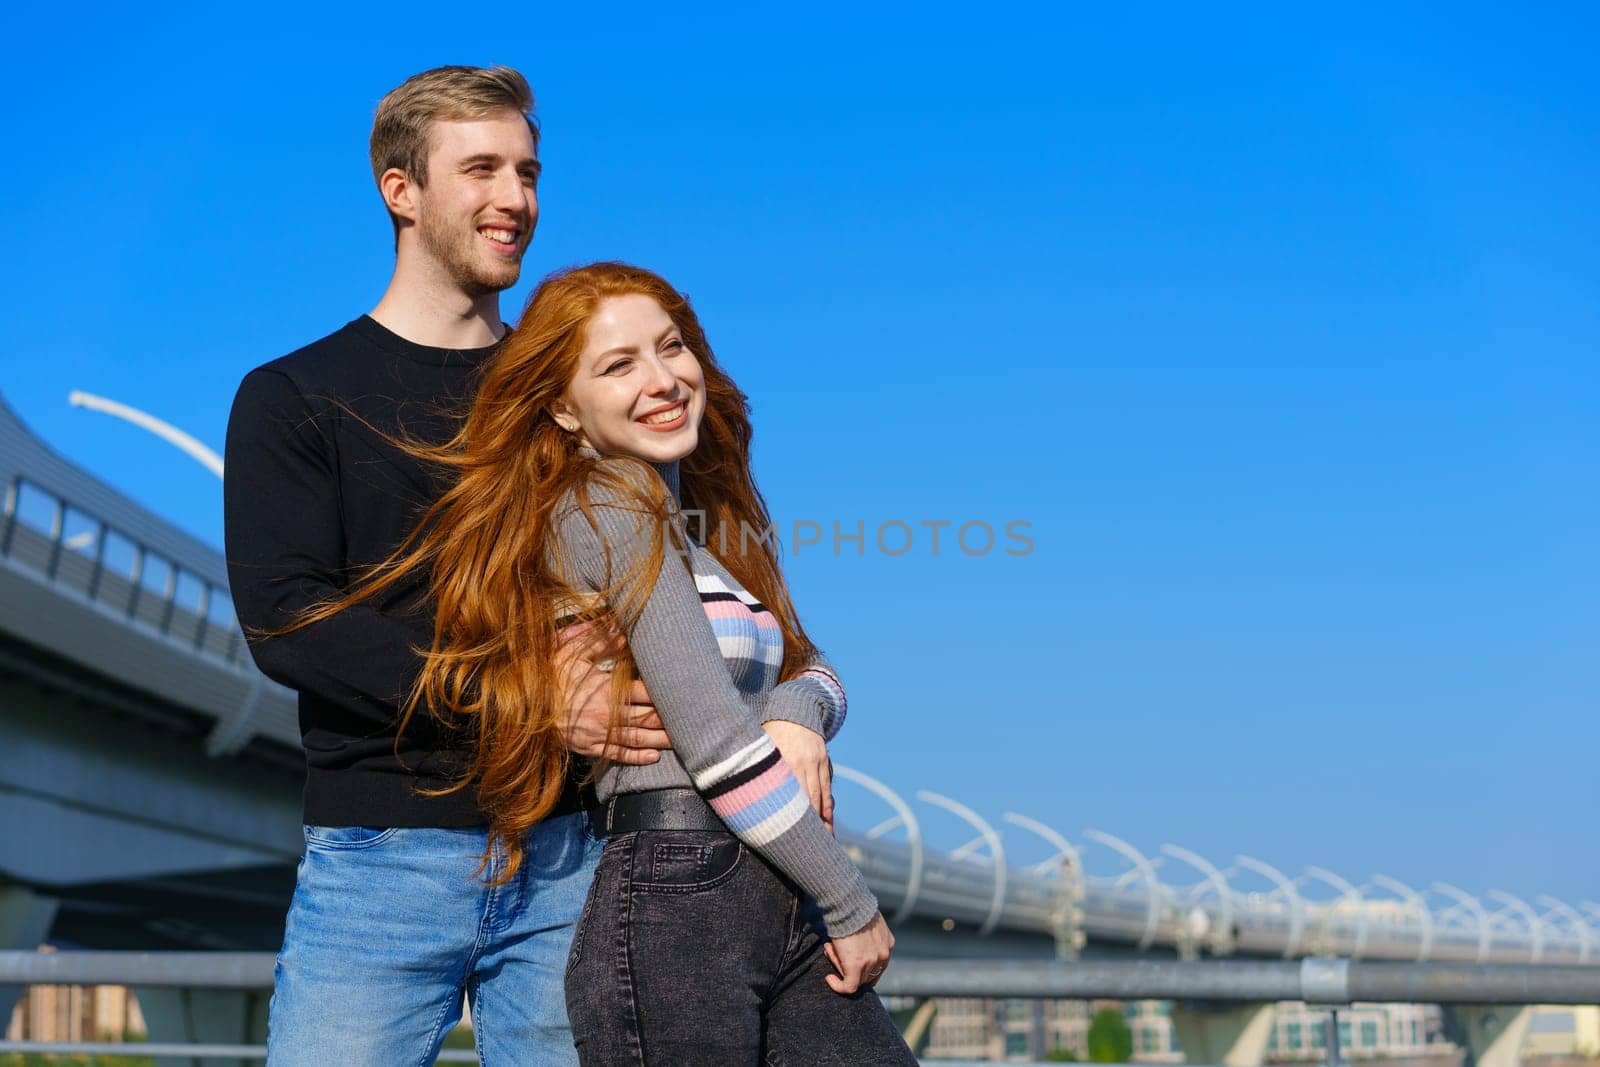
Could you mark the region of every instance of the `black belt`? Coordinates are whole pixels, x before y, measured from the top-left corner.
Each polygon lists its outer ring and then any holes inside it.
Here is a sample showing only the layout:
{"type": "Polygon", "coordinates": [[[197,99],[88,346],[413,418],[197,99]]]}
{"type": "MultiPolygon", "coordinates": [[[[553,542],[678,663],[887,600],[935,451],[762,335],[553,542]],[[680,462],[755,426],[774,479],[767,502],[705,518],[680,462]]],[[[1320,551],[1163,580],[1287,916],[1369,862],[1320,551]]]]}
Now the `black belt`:
{"type": "Polygon", "coordinates": [[[594,810],[592,816],[598,833],[606,835],[645,830],[696,830],[730,832],[727,826],[695,789],[671,788],[617,795],[594,810]]]}

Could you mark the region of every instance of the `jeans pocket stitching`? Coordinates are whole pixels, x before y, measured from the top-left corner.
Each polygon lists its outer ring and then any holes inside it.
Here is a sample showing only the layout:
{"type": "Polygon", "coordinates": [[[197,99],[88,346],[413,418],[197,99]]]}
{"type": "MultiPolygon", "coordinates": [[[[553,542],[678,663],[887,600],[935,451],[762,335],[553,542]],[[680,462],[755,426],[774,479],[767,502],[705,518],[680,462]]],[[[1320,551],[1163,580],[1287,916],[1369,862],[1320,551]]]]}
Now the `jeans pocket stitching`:
{"type": "Polygon", "coordinates": [[[382,828],[377,834],[370,837],[352,841],[341,840],[324,836],[320,831],[326,829],[349,829],[345,827],[322,827],[307,825],[304,829],[304,836],[308,845],[327,850],[347,851],[360,850],[374,847],[392,838],[399,831],[397,827],[382,828]]]}
{"type": "Polygon", "coordinates": [[[633,880],[630,887],[634,890],[651,894],[692,893],[705,891],[717,887],[734,876],[742,866],[748,848],[741,842],[735,842],[734,855],[726,870],[720,872],[711,878],[692,883],[661,883],[633,880]]]}

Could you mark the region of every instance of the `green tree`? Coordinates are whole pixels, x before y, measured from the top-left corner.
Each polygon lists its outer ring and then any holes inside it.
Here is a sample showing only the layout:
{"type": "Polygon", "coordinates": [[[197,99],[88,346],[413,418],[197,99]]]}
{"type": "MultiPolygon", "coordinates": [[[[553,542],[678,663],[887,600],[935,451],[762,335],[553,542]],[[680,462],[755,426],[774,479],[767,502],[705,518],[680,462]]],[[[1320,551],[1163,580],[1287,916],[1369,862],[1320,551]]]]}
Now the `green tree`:
{"type": "Polygon", "coordinates": [[[1095,1063],[1126,1063],[1131,1059],[1133,1048],[1133,1036],[1120,1010],[1108,1007],[1098,1010],[1092,1018],[1087,1036],[1088,1061],[1095,1063]]]}
{"type": "Polygon", "coordinates": [[[1073,1063],[1078,1062],[1078,1056],[1073,1050],[1064,1048],[1058,1048],[1050,1051],[1044,1058],[1046,1062],[1066,1062],[1073,1063]]]}

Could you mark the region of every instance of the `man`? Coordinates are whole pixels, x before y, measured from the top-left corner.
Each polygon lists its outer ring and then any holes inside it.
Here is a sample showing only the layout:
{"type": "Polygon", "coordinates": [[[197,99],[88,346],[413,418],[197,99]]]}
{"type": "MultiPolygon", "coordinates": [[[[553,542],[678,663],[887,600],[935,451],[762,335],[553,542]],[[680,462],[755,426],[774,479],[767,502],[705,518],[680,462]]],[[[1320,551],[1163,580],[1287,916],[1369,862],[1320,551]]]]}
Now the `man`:
{"type": "MultiPolygon", "coordinates": [[[[396,263],[387,291],[369,315],[246,376],[234,402],[227,435],[226,537],[233,598],[257,663],[266,675],[297,690],[308,773],[305,795],[306,846],[280,952],[269,1024],[269,1060],[273,1065],[430,1063],[468,996],[480,1055],[487,1065],[576,1063],[561,989],[567,952],[600,849],[572,784],[554,813],[529,833],[526,862],[514,880],[493,886],[497,857],[486,857],[487,819],[462,781],[473,747],[467,727],[421,707],[402,722],[404,706],[433,630],[425,589],[416,583],[298,630],[284,631],[306,608],[326,601],[402,543],[441,492],[446,474],[418,462],[395,441],[448,441],[470,400],[473,374],[503,336],[498,294],[515,283],[538,217],[538,135],[527,81],[509,68],[440,67],[409,78],[380,102],[371,135],[371,166],[395,230],[396,263]]],[[[568,746],[581,757],[601,754],[609,720],[607,676],[594,666],[617,649],[578,640],[558,670],[568,716],[568,746]]],[[[831,817],[825,746],[809,725],[775,721],[766,725],[820,810],[831,817]]],[[[669,742],[643,688],[636,683],[612,759],[653,763],[669,742]]]]}

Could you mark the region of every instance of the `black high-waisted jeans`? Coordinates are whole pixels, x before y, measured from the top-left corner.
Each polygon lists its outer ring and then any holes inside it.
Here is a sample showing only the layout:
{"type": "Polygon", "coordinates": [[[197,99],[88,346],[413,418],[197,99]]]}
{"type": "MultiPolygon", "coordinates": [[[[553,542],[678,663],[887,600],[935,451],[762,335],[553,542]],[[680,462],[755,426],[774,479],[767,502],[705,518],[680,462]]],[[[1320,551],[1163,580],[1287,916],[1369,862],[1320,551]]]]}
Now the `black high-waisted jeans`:
{"type": "Polygon", "coordinates": [[[910,1065],[917,1063],[876,994],[869,989],[847,997],[833,992],[823,979],[833,971],[806,897],[729,832],[645,829],[608,838],[572,943],[565,980],[568,1011],[581,1062],[588,1067],[678,1067],[778,1067],[910,1065]]]}

